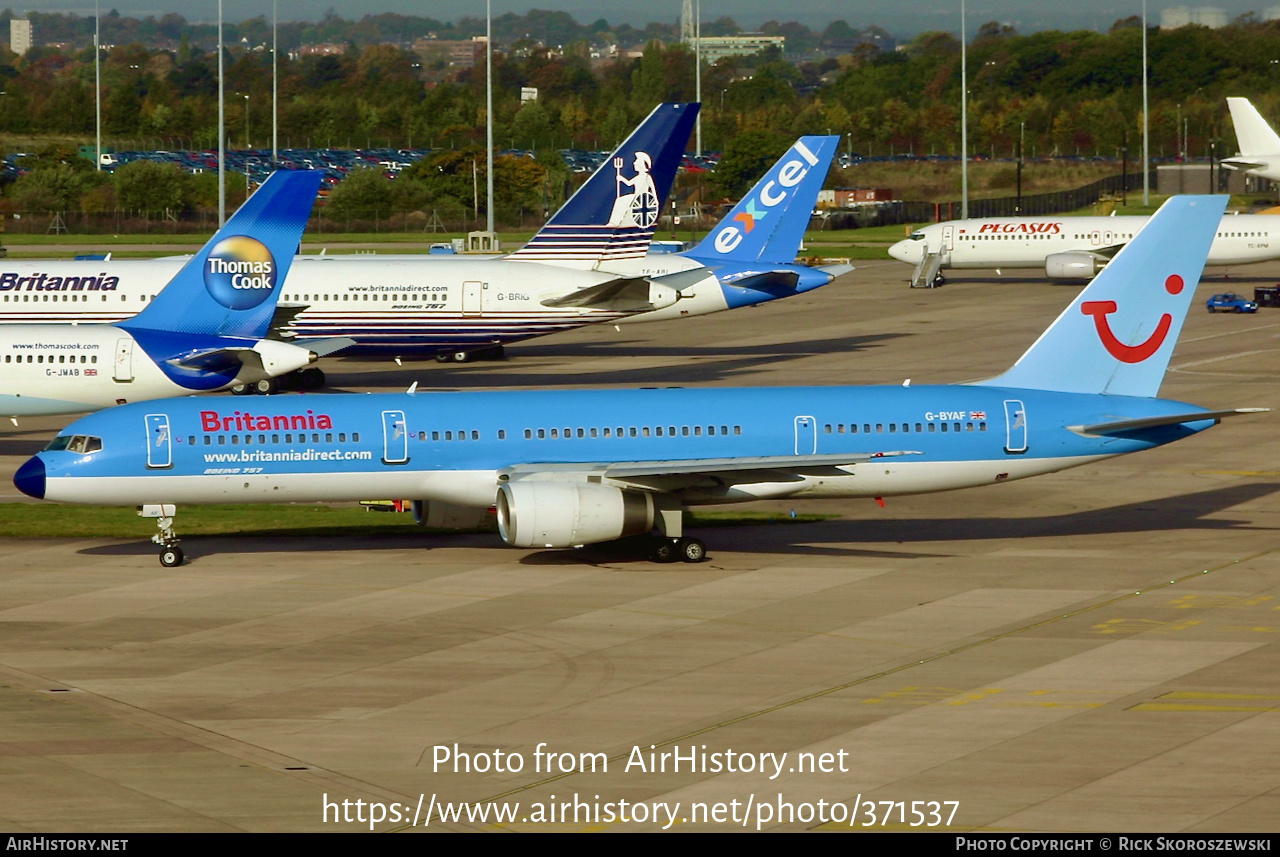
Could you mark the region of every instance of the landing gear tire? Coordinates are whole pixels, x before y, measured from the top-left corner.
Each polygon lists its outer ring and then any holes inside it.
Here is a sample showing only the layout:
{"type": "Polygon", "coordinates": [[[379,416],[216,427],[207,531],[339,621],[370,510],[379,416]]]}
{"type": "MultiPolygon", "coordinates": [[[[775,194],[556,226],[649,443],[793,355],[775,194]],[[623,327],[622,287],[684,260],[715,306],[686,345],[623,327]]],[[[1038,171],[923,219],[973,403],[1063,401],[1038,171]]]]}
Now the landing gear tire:
{"type": "Polygon", "coordinates": [[[671,563],[677,561],[677,546],[675,542],[669,539],[663,538],[659,538],[654,544],[650,552],[650,560],[656,563],[671,563]]]}
{"type": "Polygon", "coordinates": [[[230,387],[230,392],[234,395],[240,396],[252,394],[253,391],[251,390],[249,385],[245,384],[235,384],[230,387]]]}
{"type": "Polygon", "coordinates": [[[318,390],[324,386],[326,379],[323,371],[314,367],[301,370],[298,374],[297,379],[299,384],[303,390],[318,390]]]}
{"type": "Polygon", "coordinates": [[[251,386],[254,392],[261,395],[273,395],[278,391],[279,385],[275,378],[270,379],[263,379],[256,382],[251,386]]]}
{"type": "Polygon", "coordinates": [[[451,357],[452,362],[459,363],[467,363],[471,361],[472,357],[471,352],[463,351],[455,351],[457,352],[452,352],[451,357]]]}
{"type": "Polygon", "coordinates": [[[940,274],[936,275],[933,281],[934,288],[942,286],[946,283],[946,278],[940,274]]]}
{"type": "Polygon", "coordinates": [[[184,553],[180,547],[167,547],[162,549],[159,555],[160,564],[165,567],[176,567],[181,565],[184,560],[184,553]]]}
{"type": "Polygon", "coordinates": [[[706,551],[705,544],[698,539],[694,538],[680,538],[675,545],[680,560],[687,563],[699,563],[704,561],[706,557],[706,551]]]}

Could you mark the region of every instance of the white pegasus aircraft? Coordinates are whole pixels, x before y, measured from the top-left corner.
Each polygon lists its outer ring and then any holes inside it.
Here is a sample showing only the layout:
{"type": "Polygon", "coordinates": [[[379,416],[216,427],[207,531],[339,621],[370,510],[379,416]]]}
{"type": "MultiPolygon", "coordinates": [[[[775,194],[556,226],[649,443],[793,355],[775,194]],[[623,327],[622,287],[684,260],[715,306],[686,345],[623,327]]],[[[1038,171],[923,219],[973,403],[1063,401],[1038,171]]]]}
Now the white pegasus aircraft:
{"type": "Polygon", "coordinates": [[[1280,137],[1246,97],[1229,97],[1227,101],[1238,142],[1239,155],[1220,161],[1224,166],[1274,181],[1280,181],[1280,137]]]}
{"type": "MultiPolygon", "coordinates": [[[[1038,268],[1057,280],[1088,280],[1100,272],[1149,220],[1149,216],[1047,216],[986,218],[950,221],[924,226],[889,248],[891,257],[916,266],[911,285],[939,285],[945,281],[942,272],[948,269],[969,269],[1038,268]]],[[[1206,261],[1207,266],[1239,265],[1280,258],[1280,217],[1273,215],[1226,215],[1221,219],[1206,261]]]]}

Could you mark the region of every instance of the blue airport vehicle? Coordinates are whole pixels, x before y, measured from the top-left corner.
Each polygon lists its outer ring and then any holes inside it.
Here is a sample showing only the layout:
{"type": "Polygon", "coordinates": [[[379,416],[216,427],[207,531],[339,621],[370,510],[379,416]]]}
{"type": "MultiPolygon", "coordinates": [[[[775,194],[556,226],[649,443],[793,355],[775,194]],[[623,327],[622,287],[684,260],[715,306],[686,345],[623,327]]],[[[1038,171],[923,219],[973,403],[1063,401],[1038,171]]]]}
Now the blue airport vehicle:
{"type": "Polygon", "coordinates": [[[1234,293],[1220,293],[1212,296],[1206,300],[1206,307],[1209,313],[1227,312],[1242,313],[1255,313],[1258,309],[1258,303],[1241,295],[1234,293]]]}

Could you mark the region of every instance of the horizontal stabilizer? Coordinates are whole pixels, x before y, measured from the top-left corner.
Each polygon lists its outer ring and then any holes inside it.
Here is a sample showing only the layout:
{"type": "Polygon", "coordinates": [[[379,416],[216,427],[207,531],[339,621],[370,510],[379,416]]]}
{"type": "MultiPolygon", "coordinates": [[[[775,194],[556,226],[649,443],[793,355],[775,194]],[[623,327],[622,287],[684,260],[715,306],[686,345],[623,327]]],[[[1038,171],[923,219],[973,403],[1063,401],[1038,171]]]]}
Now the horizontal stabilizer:
{"type": "Polygon", "coordinates": [[[794,291],[799,283],[799,275],[796,271],[782,270],[759,272],[747,272],[722,279],[723,284],[761,291],[777,290],[782,291],[794,291]]]}
{"type": "Polygon", "coordinates": [[[681,290],[704,280],[708,277],[708,270],[700,267],[655,277],[619,278],[558,297],[541,301],[543,306],[558,308],[574,307],[622,312],[644,312],[659,308],[654,302],[653,284],[671,290],[662,292],[669,298],[661,305],[666,306],[678,299],[681,290]]]}
{"type": "Polygon", "coordinates": [[[594,286],[588,287],[560,297],[548,299],[541,302],[543,306],[555,308],[566,308],[571,307],[620,309],[624,307],[632,307],[636,312],[651,308],[649,301],[649,281],[645,278],[619,278],[594,286]]]}
{"type": "Polygon", "coordinates": [[[1248,160],[1240,158],[1231,158],[1220,161],[1221,165],[1230,169],[1247,171],[1253,169],[1262,169],[1268,165],[1266,163],[1253,160],[1248,160]]]}
{"type": "Polygon", "coordinates": [[[833,279],[856,270],[854,266],[844,263],[835,264],[822,266],[817,266],[817,270],[820,270],[827,274],[833,279]]]}
{"type": "Polygon", "coordinates": [[[294,335],[286,330],[301,312],[309,307],[305,304],[277,304],[269,324],[267,336],[274,339],[290,340],[294,335]]]}
{"type": "Polygon", "coordinates": [[[327,338],[305,339],[292,340],[291,344],[304,348],[321,357],[332,355],[356,344],[355,340],[344,337],[331,337],[327,338]]]}
{"type": "Polygon", "coordinates": [[[247,355],[257,356],[251,347],[225,347],[193,351],[168,359],[167,363],[187,370],[225,374],[235,374],[244,363],[247,355]]]}
{"type": "Polygon", "coordinates": [[[1122,434],[1163,426],[1185,424],[1212,420],[1216,422],[1226,417],[1256,413],[1268,412],[1270,408],[1243,408],[1227,410],[1193,412],[1106,422],[1087,425],[1069,426],[1069,430],[1084,436],[1100,436],[1122,434]]]}

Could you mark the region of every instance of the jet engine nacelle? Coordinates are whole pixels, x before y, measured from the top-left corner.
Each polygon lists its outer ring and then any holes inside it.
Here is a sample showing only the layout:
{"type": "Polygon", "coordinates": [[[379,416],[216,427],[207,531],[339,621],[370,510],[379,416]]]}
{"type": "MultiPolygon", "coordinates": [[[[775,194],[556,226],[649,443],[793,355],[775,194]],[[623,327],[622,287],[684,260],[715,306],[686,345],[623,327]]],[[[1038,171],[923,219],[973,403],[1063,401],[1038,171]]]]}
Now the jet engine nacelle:
{"type": "Polygon", "coordinates": [[[1107,262],[1089,253],[1081,252],[1065,252],[1048,255],[1045,260],[1045,268],[1047,276],[1055,280],[1090,280],[1105,267],[1107,262]]]}
{"type": "Polygon", "coordinates": [[[501,536],[507,544],[517,547],[562,548],[601,542],[650,531],[656,522],[653,496],[645,492],[626,490],[603,485],[560,482],[508,482],[501,487],[497,500],[498,527],[501,536]]]}
{"type": "Polygon", "coordinates": [[[258,355],[262,368],[260,372],[250,363],[246,363],[238,378],[242,382],[249,382],[282,375],[307,367],[318,359],[318,355],[306,348],[277,340],[263,339],[256,342],[252,349],[258,355]]]}
{"type": "Polygon", "coordinates": [[[681,299],[681,295],[679,291],[669,286],[650,281],[649,286],[649,303],[656,309],[661,309],[672,305],[681,299]]]}
{"type": "Polygon", "coordinates": [[[490,508],[465,506],[431,500],[413,500],[411,504],[413,515],[416,523],[421,526],[440,529],[474,529],[492,525],[492,514],[490,508]]]}

